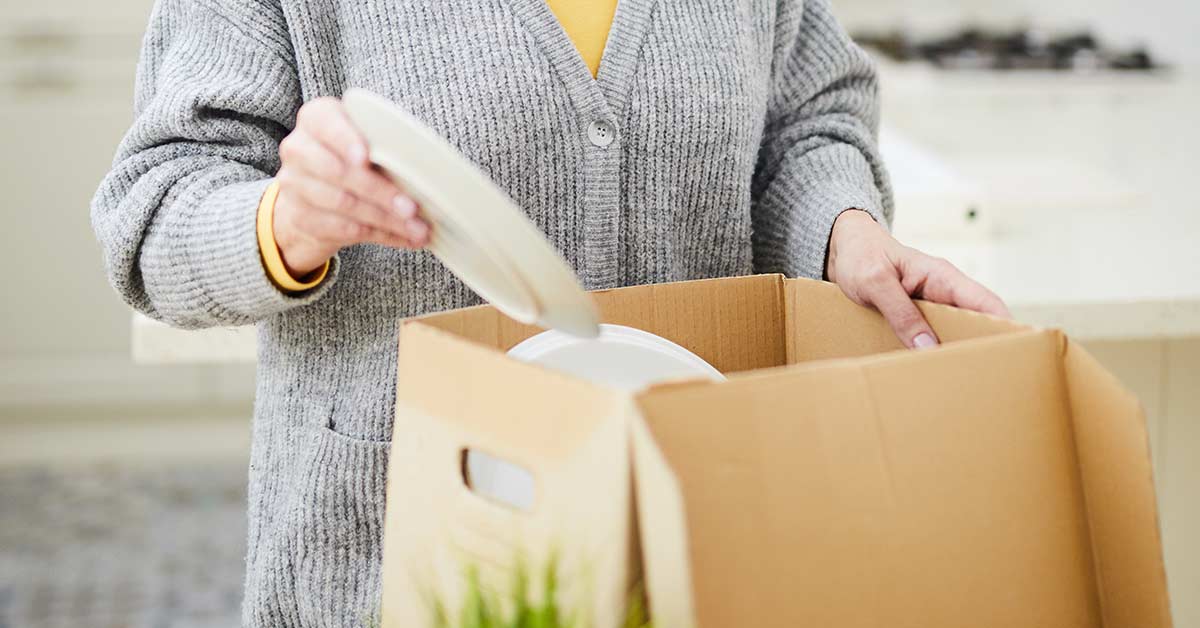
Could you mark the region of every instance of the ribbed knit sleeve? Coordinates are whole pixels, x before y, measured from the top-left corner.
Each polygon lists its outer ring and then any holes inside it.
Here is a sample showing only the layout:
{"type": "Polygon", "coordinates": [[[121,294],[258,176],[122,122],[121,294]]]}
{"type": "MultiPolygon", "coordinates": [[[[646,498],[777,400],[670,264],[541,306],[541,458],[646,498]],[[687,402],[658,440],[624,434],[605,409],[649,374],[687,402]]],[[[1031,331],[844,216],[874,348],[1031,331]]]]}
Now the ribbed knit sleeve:
{"type": "Polygon", "coordinates": [[[828,0],[781,0],[777,14],[771,93],[752,191],[752,210],[754,263],[756,272],[780,272],[790,276],[822,278],[829,235],[836,216],[853,207],[869,212],[881,224],[890,225],[892,210],[891,188],[878,153],[878,84],[871,58],[851,41],[833,16],[828,0]]]}
{"type": "Polygon", "coordinates": [[[263,0],[158,0],[143,45],[135,89],[135,121],[119,147],[112,170],[101,184],[91,207],[93,227],[102,246],[111,283],[131,306],[157,319],[182,327],[247,324],[321,297],[336,275],[336,259],[328,279],[318,288],[300,295],[284,293],[271,282],[261,263],[256,231],[256,211],[270,177],[278,168],[278,144],[292,126],[302,98],[286,27],[279,5],[263,0]]]}

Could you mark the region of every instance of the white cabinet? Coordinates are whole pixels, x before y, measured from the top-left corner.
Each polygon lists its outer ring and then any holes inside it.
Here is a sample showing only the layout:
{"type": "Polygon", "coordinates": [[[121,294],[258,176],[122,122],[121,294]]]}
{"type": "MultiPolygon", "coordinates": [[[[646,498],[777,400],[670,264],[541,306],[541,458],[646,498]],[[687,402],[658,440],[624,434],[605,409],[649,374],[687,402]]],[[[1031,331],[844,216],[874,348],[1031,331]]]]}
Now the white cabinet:
{"type": "Polygon", "coordinates": [[[152,1],[99,2],[78,0],[37,3],[0,0],[0,199],[0,248],[4,270],[4,296],[0,304],[0,416],[43,404],[91,407],[106,403],[239,403],[243,407],[253,390],[253,374],[244,368],[183,366],[168,370],[135,366],[129,356],[129,310],[108,285],[100,252],[90,225],[89,203],[132,119],[134,72],[152,1]]]}
{"type": "Polygon", "coordinates": [[[6,281],[10,298],[0,313],[0,323],[7,333],[0,337],[0,356],[9,359],[120,351],[127,343],[127,312],[105,281],[101,258],[90,227],[88,206],[98,183],[108,169],[118,141],[131,120],[133,76],[146,14],[119,22],[120,11],[106,3],[26,3],[27,10],[0,21],[0,147],[0,186],[4,191],[4,203],[0,207],[0,245],[8,265],[6,281]],[[71,7],[80,9],[79,16],[51,15],[71,7]]]}
{"type": "Polygon", "coordinates": [[[0,24],[55,21],[68,22],[85,26],[109,23],[125,27],[131,25],[140,30],[144,27],[155,0],[111,0],[107,2],[97,2],[93,0],[54,0],[50,2],[30,2],[26,0],[2,0],[0,4],[0,24]]]}

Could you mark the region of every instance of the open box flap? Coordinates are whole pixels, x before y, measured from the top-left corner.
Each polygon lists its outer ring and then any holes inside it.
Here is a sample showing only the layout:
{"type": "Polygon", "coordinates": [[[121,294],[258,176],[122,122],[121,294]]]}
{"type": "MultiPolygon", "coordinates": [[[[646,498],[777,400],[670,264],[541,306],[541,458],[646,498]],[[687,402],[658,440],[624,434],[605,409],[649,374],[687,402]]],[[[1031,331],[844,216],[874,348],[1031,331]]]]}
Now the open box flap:
{"type": "MultiPolygon", "coordinates": [[[[818,360],[864,356],[905,349],[885,320],[877,311],[853,304],[835,284],[804,279],[787,279],[784,283],[787,337],[787,364],[818,360]]],[[[1030,329],[1027,325],[934,303],[917,301],[917,305],[943,343],[1030,329]]]]}
{"type": "MultiPolygon", "coordinates": [[[[784,365],[783,280],[781,275],[756,276],[637,286],[594,292],[592,296],[600,310],[602,322],[633,327],[665,338],[685,347],[724,373],[784,365]]],[[[504,351],[538,332],[539,328],[515,322],[487,305],[455,311],[428,315],[415,319],[418,323],[438,328],[470,341],[504,351]]]]}
{"type": "Polygon", "coordinates": [[[484,584],[501,591],[509,590],[515,561],[523,560],[533,574],[540,574],[547,560],[558,560],[564,605],[590,612],[595,626],[616,626],[636,564],[627,424],[633,410],[630,397],[509,359],[501,354],[426,325],[408,323],[402,327],[398,360],[397,414],[389,468],[384,554],[383,619],[387,627],[427,625],[431,594],[446,601],[453,613],[462,593],[466,568],[477,568],[484,584]],[[464,460],[466,450],[480,451],[523,468],[533,477],[533,506],[526,511],[493,501],[468,488],[464,460]]]}
{"type": "MultiPolygon", "coordinates": [[[[646,423],[634,420],[629,398],[508,359],[499,353],[538,331],[484,307],[428,316],[404,328],[400,357],[397,432],[390,476],[413,481],[389,484],[389,508],[437,506],[434,517],[389,516],[385,552],[385,626],[415,625],[387,616],[388,609],[412,608],[413,564],[460,564],[423,545],[445,545],[446,532],[469,527],[483,509],[454,470],[430,486],[425,477],[452,457],[428,451],[457,451],[469,432],[503,456],[532,465],[566,465],[553,476],[622,477],[611,484],[582,484],[591,495],[613,495],[613,510],[568,512],[590,548],[605,540],[614,565],[635,555],[637,538],[618,540],[631,524],[628,469],[632,463],[651,608],[679,625],[997,626],[1032,625],[1138,627],[1170,625],[1144,426],[1136,401],[1078,347],[1069,347],[1060,334],[936,305],[918,304],[946,345],[931,353],[885,352],[901,348],[882,316],[851,303],[831,284],[766,276],[627,288],[594,294],[606,321],[638,327],[680,343],[729,374],[797,362],[803,365],[735,374],[727,384],[688,383],[652,388],[635,399],[646,423]],[[493,432],[497,417],[520,427],[520,447],[493,432]],[[599,531],[586,518],[615,522],[599,531]],[[447,385],[464,394],[445,401],[447,385]]],[[[487,530],[504,529],[506,542],[554,538],[553,524],[521,524],[487,513],[487,530]]],[[[564,485],[550,491],[576,505],[564,485]]],[[[624,592],[613,591],[611,608],[621,608],[624,592]]],[[[635,574],[623,573],[605,581],[627,583],[635,574]]],[[[453,586],[457,573],[438,579],[453,586]]]]}
{"type": "Polygon", "coordinates": [[[502,351],[506,351],[517,344],[542,330],[534,325],[520,323],[510,318],[490,305],[479,306],[429,314],[408,320],[403,325],[413,323],[439,329],[471,342],[502,351]]]}
{"type": "MultiPolygon", "coordinates": [[[[1060,336],[1055,332],[1029,331],[949,345],[932,353],[902,353],[746,375],[719,385],[676,386],[648,392],[638,399],[649,431],[679,485],[687,521],[688,559],[674,578],[690,584],[699,626],[834,626],[1100,626],[1099,606],[1073,437],[1059,360],[1060,336]]],[[[655,502],[638,497],[639,519],[672,518],[654,513],[655,502]]],[[[665,575],[650,580],[651,606],[661,602],[653,586],[665,575]]]]}
{"type": "Polygon", "coordinates": [[[1081,476],[1091,525],[1092,542],[1106,628],[1161,628],[1171,626],[1171,622],[1151,464],[1144,414],[1138,400],[1081,347],[1072,343],[1066,345],[1064,368],[1073,413],[1081,476]]]}
{"type": "Polygon", "coordinates": [[[702,280],[670,284],[641,286],[597,292],[594,296],[601,310],[603,322],[634,327],[662,337],[683,346],[725,373],[745,371],[784,364],[784,341],[782,275],[761,275],[748,277],[702,280]]]}
{"type": "MultiPolygon", "coordinates": [[[[621,288],[590,293],[601,313],[602,322],[634,327],[678,343],[727,374],[821,359],[855,357],[904,349],[884,319],[874,310],[854,305],[835,284],[805,279],[784,279],[782,275],[762,275],[621,288]]],[[[413,321],[443,330],[470,341],[505,351],[540,331],[537,327],[515,322],[488,305],[421,316],[413,321]]],[[[946,342],[1030,329],[1017,323],[927,302],[917,303],[941,339],[946,342]]]]}

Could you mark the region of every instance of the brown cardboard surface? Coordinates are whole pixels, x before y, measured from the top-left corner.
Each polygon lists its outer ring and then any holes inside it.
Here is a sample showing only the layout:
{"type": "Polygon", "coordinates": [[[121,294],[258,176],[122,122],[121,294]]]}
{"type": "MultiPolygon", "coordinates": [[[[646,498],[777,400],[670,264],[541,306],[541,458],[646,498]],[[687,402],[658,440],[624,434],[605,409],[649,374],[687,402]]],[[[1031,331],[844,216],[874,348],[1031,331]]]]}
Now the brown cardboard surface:
{"type": "Polygon", "coordinates": [[[603,322],[632,326],[668,339],[687,348],[725,374],[785,364],[785,349],[783,319],[782,277],[776,274],[753,277],[709,280],[627,288],[597,292],[595,298],[601,312],[603,322]]]}
{"type": "Polygon", "coordinates": [[[1083,486],[1086,497],[1105,628],[1167,627],[1171,625],[1151,467],[1144,415],[1138,401],[1129,393],[1080,346],[1068,345],[1063,365],[1074,417],[1074,428],[1083,486]]]}
{"type": "Polygon", "coordinates": [[[676,628],[690,628],[696,625],[695,606],[691,574],[688,566],[692,564],[689,552],[690,545],[684,494],[677,476],[643,419],[637,418],[631,423],[631,439],[634,461],[637,520],[645,591],[653,592],[651,601],[654,625],[676,628]]]}
{"type": "MultiPolygon", "coordinates": [[[[998,342],[980,341],[925,355],[899,354],[866,364],[780,371],[727,384],[651,391],[640,399],[647,424],[679,481],[685,504],[696,614],[700,626],[761,626],[1099,626],[1084,515],[1063,386],[1058,374],[1057,335],[1030,331],[998,342]],[[730,583],[737,583],[739,594],[728,595],[730,583]]],[[[654,503],[638,504],[641,520],[654,519],[654,503]]]]}
{"type": "MultiPolygon", "coordinates": [[[[785,280],[784,294],[786,311],[787,341],[787,364],[826,359],[858,357],[905,349],[880,313],[874,310],[853,305],[835,284],[798,279],[785,280]]],[[[947,343],[989,335],[1013,332],[1029,328],[1018,323],[918,300],[918,306],[942,342],[947,343]]]]}
{"type": "Polygon", "coordinates": [[[536,571],[559,549],[567,547],[562,564],[565,598],[577,608],[593,604],[595,626],[616,625],[636,564],[632,529],[630,465],[624,417],[629,416],[629,398],[508,359],[492,350],[468,343],[427,325],[411,324],[402,327],[395,429],[389,468],[387,519],[385,525],[383,627],[394,628],[428,625],[429,593],[435,591],[453,604],[461,593],[465,569],[478,568],[486,585],[507,591],[515,561],[524,560],[536,571]],[[464,450],[477,448],[529,470],[535,478],[535,503],[531,512],[522,512],[479,496],[466,487],[461,470],[464,450]]]}
{"type": "Polygon", "coordinates": [[[384,625],[413,626],[420,570],[452,598],[464,558],[502,565],[507,547],[522,547],[534,558],[552,547],[589,569],[589,586],[600,595],[596,627],[615,626],[625,588],[642,567],[659,628],[750,626],[953,626],[1154,627],[1170,625],[1144,425],[1138,405],[1092,359],[1055,333],[937,305],[919,304],[945,345],[932,352],[904,352],[879,314],[852,304],[830,284],[770,276],[627,288],[594,294],[605,321],[641,328],[680,343],[732,376],[728,383],[694,382],[658,387],[632,397],[509,360],[501,352],[537,331],[483,307],[425,317],[403,326],[384,559],[384,625]],[[455,464],[468,445],[516,462],[535,472],[539,502],[533,514],[513,514],[465,489],[455,464]]]}
{"type": "MultiPolygon", "coordinates": [[[[725,373],[782,365],[785,354],[781,275],[764,275],[744,278],[704,280],[671,284],[639,286],[592,292],[604,323],[631,326],[660,336],[686,347],[725,373]]],[[[489,307],[477,307],[420,317],[416,320],[486,346],[506,350],[539,331],[536,327],[517,323],[489,307]]]]}
{"type": "Polygon", "coordinates": [[[518,323],[489,306],[479,306],[426,315],[412,320],[423,325],[443,330],[461,338],[484,346],[506,351],[520,342],[542,330],[535,326],[518,323]]]}

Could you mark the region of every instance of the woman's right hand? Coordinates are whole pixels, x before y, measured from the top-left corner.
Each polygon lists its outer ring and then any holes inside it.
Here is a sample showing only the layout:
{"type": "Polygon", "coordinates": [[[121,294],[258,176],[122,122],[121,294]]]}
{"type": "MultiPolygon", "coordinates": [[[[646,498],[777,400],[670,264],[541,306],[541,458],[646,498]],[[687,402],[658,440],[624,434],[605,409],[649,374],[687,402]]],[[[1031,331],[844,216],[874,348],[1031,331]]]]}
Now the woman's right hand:
{"type": "Polygon", "coordinates": [[[428,243],[430,232],[428,224],[420,218],[417,204],[369,162],[366,142],[351,123],[339,99],[327,97],[308,102],[298,111],[296,129],[281,142],[279,149],[282,166],[276,177],[279,189],[274,211],[274,236],[288,270],[294,277],[301,277],[320,267],[343,247],[361,243],[374,243],[392,247],[421,248],[428,243]]]}

